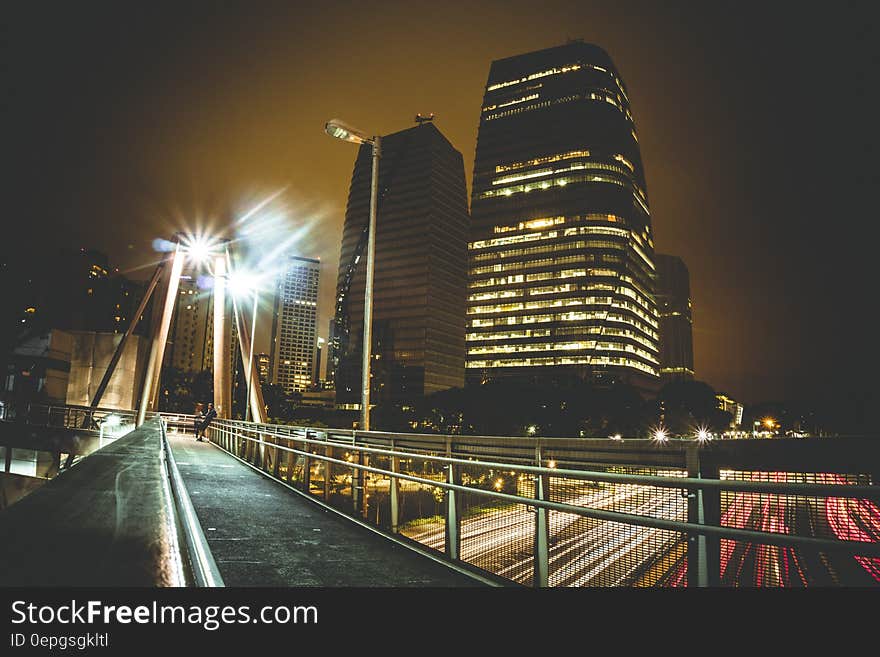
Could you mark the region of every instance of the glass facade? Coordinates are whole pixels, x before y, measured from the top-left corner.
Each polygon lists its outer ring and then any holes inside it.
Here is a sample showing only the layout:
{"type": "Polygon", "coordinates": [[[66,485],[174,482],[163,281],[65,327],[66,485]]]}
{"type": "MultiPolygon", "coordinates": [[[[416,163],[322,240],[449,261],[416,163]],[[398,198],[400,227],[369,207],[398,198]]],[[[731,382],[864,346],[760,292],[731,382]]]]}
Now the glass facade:
{"type": "Polygon", "coordinates": [[[286,266],[277,283],[270,362],[274,365],[274,382],[289,393],[305,391],[311,384],[317,344],[317,307],[320,264],[319,260],[290,255],[286,266]]]}
{"type": "Polygon", "coordinates": [[[569,377],[654,384],[659,374],[659,320],[654,295],[655,265],[649,206],[636,131],[625,87],[608,55],[597,46],[573,41],[565,45],[492,62],[486,86],[479,129],[472,190],[467,313],[467,379],[477,381],[510,376],[557,381],[569,377]]]}
{"type": "MultiPolygon", "coordinates": [[[[403,400],[464,384],[465,341],[464,331],[468,226],[467,197],[462,156],[431,122],[383,137],[380,167],[373,298],[372,399],[377,403],[389,400],[403,400]]],[[[334,378],[337,404],[352,407],[360,401],[364,285],[371,174],[371,146],[361,146],[353,173],[342,239],[335,314],[330,330],[328,375],[334,378]]]]}
{"type": "Polygon", "coordinates": [[[661,377],[665,380],[689,380],[694,378],[694,368],[692,326],[692,305],[690,296],[689,273],[685,264],[680,257],[658,254],[655,257],[657,269],[657,292],[656,296],[660,318],[661,354],[661,377]]]}

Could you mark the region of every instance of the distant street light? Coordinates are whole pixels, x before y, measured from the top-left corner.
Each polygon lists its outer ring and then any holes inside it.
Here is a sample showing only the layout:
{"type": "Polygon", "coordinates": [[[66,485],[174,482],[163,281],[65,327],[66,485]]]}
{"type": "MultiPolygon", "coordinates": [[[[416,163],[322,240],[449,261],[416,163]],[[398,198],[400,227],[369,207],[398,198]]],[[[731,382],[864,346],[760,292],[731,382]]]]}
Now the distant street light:
{"type": "Polygon", "coordinates": [[[366,274],[364,298],[364,312],[361,409],[361,428],[366,431],[370,430],[369,418],[372,320],[374,261],[379,170],[379,161],[381,153],[381,136],[370,137],[337,119],[333,119],[325,124],[325,131],[332,137],[357,144],[368,144],[372,146],[372,168],[370,210],[367,249],[366,274]]]}
{"type": "Polygon", "coordinates": [[[200,264],[208,261],[211,257],[216,255],[217,243],[213,240],[202,235],[188,235],[182,239],[182,246],[185,253],[196,263],[200,264]]]}

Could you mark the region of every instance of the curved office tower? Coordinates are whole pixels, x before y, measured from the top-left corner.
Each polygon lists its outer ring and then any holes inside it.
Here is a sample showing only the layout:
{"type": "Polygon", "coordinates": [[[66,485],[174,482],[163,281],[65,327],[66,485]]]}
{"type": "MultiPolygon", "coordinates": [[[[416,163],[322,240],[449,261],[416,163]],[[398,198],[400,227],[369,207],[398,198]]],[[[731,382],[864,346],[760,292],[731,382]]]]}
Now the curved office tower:
{"type": "Polygon", "coordinates": [[[658,343],[658,315],[654,298],[653,244],[645,182],[636,132],[625,87],[609,56],[597,46],[574,41],[565,45],[496,61],[491,66],[482,108],[473,178],[467,322],[467,379],[481,381],[510,376],[528,381],[619,380],[653,388],[659,374],[658,343]]]}

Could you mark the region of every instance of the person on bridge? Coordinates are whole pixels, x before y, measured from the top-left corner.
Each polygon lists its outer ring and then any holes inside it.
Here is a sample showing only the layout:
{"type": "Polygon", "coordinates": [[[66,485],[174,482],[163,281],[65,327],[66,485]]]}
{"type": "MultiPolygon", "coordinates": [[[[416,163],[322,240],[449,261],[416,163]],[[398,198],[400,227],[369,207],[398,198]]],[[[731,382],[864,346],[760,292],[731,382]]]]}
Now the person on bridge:
{"type": "Polygon", "coordinates": [[[208,403],[207,411],[199,427],[199,431],[197,439],[199,441],[203,441],[206,429],[207,429],[213,419],[218,415],[213,403],[208,403]]]}
{"type": "Polygon", "coordinates": [[[193,432],[194,436],[198,437],[200,430],[200,426],[204,419],[205,415],[203,408],[203,404],[199,402],[200,403],[196,403],[194,410],[193,427],[193,432]]]}

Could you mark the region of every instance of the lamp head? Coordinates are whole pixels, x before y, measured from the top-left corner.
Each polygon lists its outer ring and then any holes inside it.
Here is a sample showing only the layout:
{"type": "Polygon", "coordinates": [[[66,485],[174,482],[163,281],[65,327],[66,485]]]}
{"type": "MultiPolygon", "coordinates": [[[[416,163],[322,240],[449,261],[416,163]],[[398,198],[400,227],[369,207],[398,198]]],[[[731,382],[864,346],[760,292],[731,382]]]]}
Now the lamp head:
{"type": "Polygon", "coordinates": [[[325,124],[325,131],[332,137],[357,144],[368,143],[372,143],[372,139],[353,127],[337,119],[332,119],[325,124]]]}
{"type": "Polygon", "coordinates": [[[195,262],[200,263],[205,262],[213,256],[217,254],[217,249],[218,243],[214,240],[202,235],[191,235],[182,238],[181,243],[185,251],[195,262]]]}

